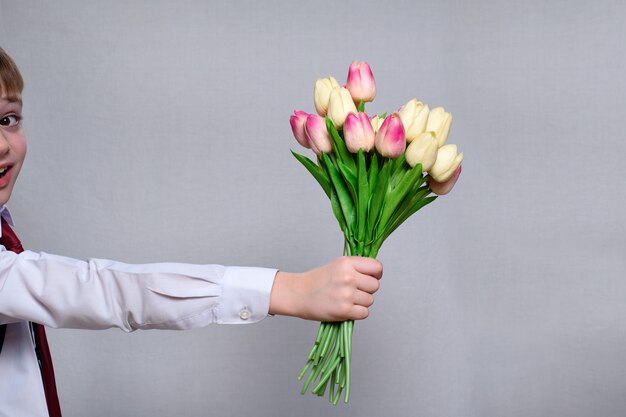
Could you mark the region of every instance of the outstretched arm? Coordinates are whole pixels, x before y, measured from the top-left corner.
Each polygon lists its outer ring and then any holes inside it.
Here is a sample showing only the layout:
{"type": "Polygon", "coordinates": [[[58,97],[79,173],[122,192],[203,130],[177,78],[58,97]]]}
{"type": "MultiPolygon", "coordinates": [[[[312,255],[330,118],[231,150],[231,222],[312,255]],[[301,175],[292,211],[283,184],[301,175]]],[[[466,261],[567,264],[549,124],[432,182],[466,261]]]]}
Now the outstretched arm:
{"type": "Polygon", "coordinates": [[[355,257],[342,257],[324,266],[302,273],[278,272],[274,269],[212,265],[197,265],[174,263],[160,263],[135,265],[100,259],[85,261],[43,253],[25,251],[18,255],[0,246],[0,324],[24,320],[55,327],[98,329],[118,327],[126,331],[141,329],[187,329],[200,327],[213,323],[226,324],[253,323],[262,319],[269,313],[320,321],[336,321],[365,318],[373,301],[373,294],[378,288],[383,266],[374,259],[355,257]]]}

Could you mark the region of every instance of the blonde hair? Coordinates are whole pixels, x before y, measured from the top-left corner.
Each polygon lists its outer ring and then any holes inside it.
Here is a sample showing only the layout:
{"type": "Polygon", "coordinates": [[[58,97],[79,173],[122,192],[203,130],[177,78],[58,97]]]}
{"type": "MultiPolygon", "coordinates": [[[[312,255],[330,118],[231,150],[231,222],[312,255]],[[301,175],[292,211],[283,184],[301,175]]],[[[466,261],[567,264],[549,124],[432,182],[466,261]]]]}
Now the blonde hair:
{"type": "Polygon", "coordinates": [[[0,93],[12,98],[20,98],[24,87],[24,81],[17,66],[11,57],[0,47],[0,93]]]}

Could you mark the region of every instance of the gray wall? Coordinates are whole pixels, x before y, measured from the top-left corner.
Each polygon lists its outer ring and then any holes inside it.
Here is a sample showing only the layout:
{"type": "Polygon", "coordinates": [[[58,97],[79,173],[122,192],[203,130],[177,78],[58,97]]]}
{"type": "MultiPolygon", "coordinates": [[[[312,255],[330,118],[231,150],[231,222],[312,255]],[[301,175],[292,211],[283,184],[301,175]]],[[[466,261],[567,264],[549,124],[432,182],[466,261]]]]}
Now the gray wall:
{"type": "Polygon", "coordinates": [[[449,141],[458,144],[466,155],[463,174],[453,193],[423,210],[390,238],[379,255],[385,266],[384,283],[369,319],[356,325],[352,402],[335,408],[312,395],[301,397],[295,377],[317,329],[316,323],[276,317],[252,326],[219,326],[190,332],[50,331],[65,416],[412,416],[622,416],[626,414],[626,223],[623,166],[626,107],[624,3],[617,1],[410,1],[126,2],[17,2],[0,0],[0,44],[14,56],[26,78],[25,110],[29,155],[11,206],[28,248],[78,257],[106,257],[130,262],[177,261],[269,266],[300,272],[339,256],[343,245],[327,201],[312,179],[289,154],[296,146],[287,121],[294,108],[312,111],[312,81],[331,74],[343,82],[350,60],[369,60],[378,82],[379,96],[369,109],[375,113],[394,109],[412,97],[449,109],[455,118],[449,141]]]}

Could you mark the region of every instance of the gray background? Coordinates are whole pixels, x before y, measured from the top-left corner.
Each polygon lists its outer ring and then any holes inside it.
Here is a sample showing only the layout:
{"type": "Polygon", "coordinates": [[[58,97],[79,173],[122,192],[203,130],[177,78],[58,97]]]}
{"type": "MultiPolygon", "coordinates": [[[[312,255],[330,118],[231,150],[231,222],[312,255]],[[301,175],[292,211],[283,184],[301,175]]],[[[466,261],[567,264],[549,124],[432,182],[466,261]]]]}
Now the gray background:
{"type": "Polygon", "coordinates": [[[208,2],[0,1],[0,43],[18,62],[26,79],[25,110],[29,155],[11,205],[26,247],[83,258],[102,257],[131,262],[176,261],[268,266],[301,272],[341,255],[342,239],[323,193],[288,152],[297,148],[287,121],[294,108],[313,112],[312,89],[315,78],[333,75],[343,84],[351,59],[369,60],[378,83],[378,98],[368,108],[371,113],[392,110],[414,97],[453,112],[454,122],[449,141],[466,153],[463,173],[453,193],[423,210],[390,238],[379,255],[385,266],[384,281],[370,318],[355,327],[352,402],[335,408],[310,394],[301,398],[295,376],[316,333],[316,323],[276,317],[251,326],[216,326],[191,332],[49,331],[65,416],[482,416],[622,416],[626,414],[626,225],[623,168],[626,107],[624,3],[617,1],[358,1],[342,2],[208,2]]]}

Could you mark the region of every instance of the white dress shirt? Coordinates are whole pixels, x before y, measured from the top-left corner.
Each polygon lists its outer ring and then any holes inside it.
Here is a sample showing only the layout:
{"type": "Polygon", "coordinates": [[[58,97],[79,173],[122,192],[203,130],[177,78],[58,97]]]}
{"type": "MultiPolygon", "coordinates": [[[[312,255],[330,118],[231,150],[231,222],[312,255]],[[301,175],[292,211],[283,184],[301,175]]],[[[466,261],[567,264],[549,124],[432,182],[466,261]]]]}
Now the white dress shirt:
{"type": "MultiPolygon", "coordinates": [[[[0,359],[0,417],[48,417],[41,377],[28,322],[31,321],[55,328],[103,329],[117,327],[128,332],[138,329],[192,329],[214,323],[233,324],[257,322],[268,315],[270,293],[276,273],[276,269],[171,263],[161,263],[134,265],[107,260],[95,259],[85,261],[43,253],[28,251],[18,254],[7,250],[0,244],[0,324],[8,324],[0,359]]],[[[0,215],[12,225],[10,213],[2,206],[0,215]]]]}

